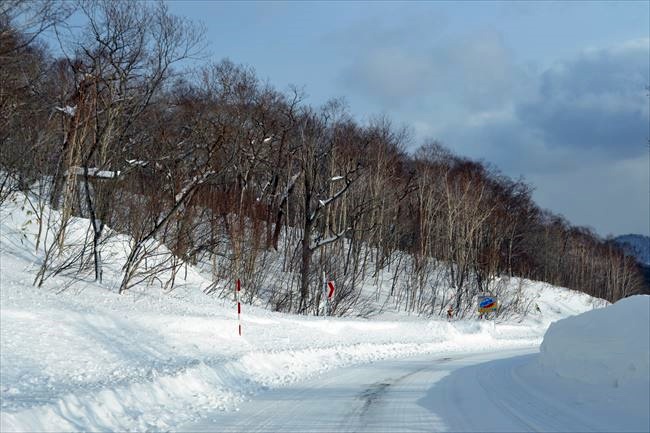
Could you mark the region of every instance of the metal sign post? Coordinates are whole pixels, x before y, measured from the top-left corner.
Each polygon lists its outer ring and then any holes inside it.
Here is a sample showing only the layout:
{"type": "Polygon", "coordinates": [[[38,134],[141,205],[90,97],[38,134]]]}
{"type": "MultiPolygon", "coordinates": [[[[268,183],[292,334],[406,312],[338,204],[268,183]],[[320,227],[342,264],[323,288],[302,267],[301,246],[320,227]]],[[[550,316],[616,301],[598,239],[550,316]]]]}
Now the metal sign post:
{"type": "Polygon", "coordinates": [[[237,304],[238,322],[238,331],[240,337],[242,335],[241,318],[241,307],[240,298],[241,284],[239,279],[237,279],[236,282],[236,300],[237,304]]]}
{"type": "Polygon", "coordinates": [[[325,276],[325,272],[323,270],[322,275],[322,290],[321,294],[319,307],[320,309],[320,314],[325,315],[327,315],[327,281],[325,276]]]}

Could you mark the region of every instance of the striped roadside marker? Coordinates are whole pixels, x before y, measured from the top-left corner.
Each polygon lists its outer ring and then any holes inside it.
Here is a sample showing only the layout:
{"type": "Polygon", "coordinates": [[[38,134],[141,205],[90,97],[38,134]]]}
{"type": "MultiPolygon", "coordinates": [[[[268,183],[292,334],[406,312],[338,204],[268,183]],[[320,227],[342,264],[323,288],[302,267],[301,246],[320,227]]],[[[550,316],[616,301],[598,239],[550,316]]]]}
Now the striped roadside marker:
{"type": "Polygon", "coordinates": [[[331,300],[335,291],[334,281],[328,281],[327,285],[329,290],[328,289],[327,299],[330,300],[331,300]]]}
{"type": "Polygon", "coordinates": [[[236,299],[237,303],[238,321],[238,331],[240,336],[242,335],[241,320],[241,309],[240,296],[241,284],[239,279],[237,279],[236,282],[236,299]]]}

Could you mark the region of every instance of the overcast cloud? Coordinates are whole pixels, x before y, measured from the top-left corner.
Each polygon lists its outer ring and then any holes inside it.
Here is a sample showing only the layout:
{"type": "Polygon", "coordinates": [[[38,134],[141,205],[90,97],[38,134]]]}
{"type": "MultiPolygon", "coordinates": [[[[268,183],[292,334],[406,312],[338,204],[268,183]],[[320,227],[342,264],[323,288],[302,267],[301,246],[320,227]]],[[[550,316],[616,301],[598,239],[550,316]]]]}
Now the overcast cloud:
{"type": "Polygon", "coordinates": [[[650,100],[646,88],[650,83],[650,3],[629,1],[453,2],[180,2],[170,4],[176,12],[205,22],[216,59],[224,57],[253,66],[261,77],[283,90],[291,83],[305,88],[311,104],[318,105],[333,97],[345,97],[353,114],[362,121],[380,113],[414,129],[414,146],[426,138],[436,138],[459,154],[491,162],[512,177],[522,176],[535,187],[535,198],[540,205],[567,217],[574,224],[594,227],[600,235],[634,232],[650,235],[650,158],[648,149],[650,100]]]}
{"type": "Polygon", "coordinates": [[[650,82],[650,38],[639,38],[608,46],[586,48],[543,69],[533,64],[519,64],[503,37],[496,31],[482,31],[448,39],[417,50],[411,48],[412,41],[404,41],[404,46],[364,46],[342,73],[342,81],[348,91],[376,103],[389,113],[397,113],[401,121],[413,125],[417,138],[434,137],[461,154],[493,163],[513,178],[521,176],[535,185],[535,198],[543,206],[564,214],[577,224],[593,227],[602,235],[632,231],[648,234],[650,224],[648,139],[649,135],[650,101],[646,87],[650,82]]]}

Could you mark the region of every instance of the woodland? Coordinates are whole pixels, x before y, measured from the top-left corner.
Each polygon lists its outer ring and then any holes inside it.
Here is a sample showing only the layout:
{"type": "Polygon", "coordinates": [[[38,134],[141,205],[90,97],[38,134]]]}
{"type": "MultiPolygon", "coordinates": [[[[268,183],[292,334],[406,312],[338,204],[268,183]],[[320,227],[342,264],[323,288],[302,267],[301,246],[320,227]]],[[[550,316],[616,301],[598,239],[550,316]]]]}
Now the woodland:
{"type": "MultiPolygon", "coordinates": [[[[382,286],[395,308],[427,316],[444,315],[451,304],[459,316],[473,315],[477,294],[498,292],[500,282],[515,277],[543,281],[612,301],[646,290],[640,267],[614,243],[539,206],[532,200],[532,186],[522,179],[510,179],[489,163],[458,156],[433,138],[416,144],[408,127],[398,127],[386,116],[377,116],[362,124],[351,115],[343,100],[334,98],[319,108],[306,103],[305,89],[294,87],[282,91],[259,79],[253,68],[226,60],[211,62],[203,55],[206,43],[201,25],[171,14],[164,3],[95,2],[5,1],[0,6],[0,206],[22,191],[39,230],[37,246],[45,253],[33,283],[42,287],[52,275],[67,274],[82,280],[102,281],[102,257],[111,241],[123,235],[129,238],[118,291],[124,294],[139,284],[159,284],[162,290],[172,291],[187,264],[201,267],[215,282],[205,292],[218,297],[238,279],[246,283],[246,302],[262,302],[269,310],[318,315],[323,277],[336,280],[337,294],[332,306],[332,314],[367,314],[370,307],[362,291],[382,286]],[[76,217],[88,220],[88,231],[82,240],[71,240],[67,228],[76,217]]],[[[522,310],[529,307],[513,294],[504,307],[522,310]]]]}

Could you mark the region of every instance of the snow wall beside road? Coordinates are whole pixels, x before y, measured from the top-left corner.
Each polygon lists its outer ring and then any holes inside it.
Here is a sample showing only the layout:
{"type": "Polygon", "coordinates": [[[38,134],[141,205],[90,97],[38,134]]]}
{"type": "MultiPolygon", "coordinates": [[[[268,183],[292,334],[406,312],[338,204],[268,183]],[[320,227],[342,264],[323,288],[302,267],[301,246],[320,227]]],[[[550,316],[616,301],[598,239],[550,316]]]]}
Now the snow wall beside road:
{"type": "Polygon", "coordinates": [[[595,385],[624,386],[630,384],[650,383],[650,295],[638,295],[623,299],[606,308],[592,310],[576,316],[568,317],[551,324],[545,335],[540,350],[539,362],[543,369],[561,377],[595,385]]]}

